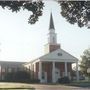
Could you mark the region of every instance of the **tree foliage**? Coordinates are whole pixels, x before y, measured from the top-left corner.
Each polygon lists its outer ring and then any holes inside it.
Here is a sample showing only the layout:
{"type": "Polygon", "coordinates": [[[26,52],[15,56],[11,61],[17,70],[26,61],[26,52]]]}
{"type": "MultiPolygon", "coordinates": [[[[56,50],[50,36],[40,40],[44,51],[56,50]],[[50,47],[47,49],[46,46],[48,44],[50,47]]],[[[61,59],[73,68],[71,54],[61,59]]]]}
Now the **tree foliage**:
{"type": "Polygon", "coordinates": [[[66,19],[69,23],[73,24],[77,23],[79,27],[81,27],[85,26],[89,23],[90,19],[90,1],[59,1],[58,3],[60,4],[61,8],[61,14],[65,19],[66,17],[66,19]]]}
{"type": "Polygon", "coordinates": [[[85,76],[89,76],[90,78],[90,73],[87,73],[87,69],[90,68],[90,48],[88,49],[87,49],[84,51],[82,56],[81,57],[82,60],[81,61],[80,67],[81,71],[85,76]]]}
{"type": "MultiPolygon", "coordinates": [[[[79,27],[88,26],[86,27],[90,28],[90,24],[89,26],[90,20],[90,1],[66,1],[68,0],[64,1],[60,1],[60,0],[57,2],[60,4],[61,8],[61,14],[65,19],[66,17],[66,19],[69,23],[73,24],[77,23],[79,27]]],[[[4,0],[6,1],[0,1],[0,5],[3,9],[7,8],[13,12],[18,12],[23,9],[24,11],[25,9],[32,12],[32,16],[31,14],[28,20],[28,23],[33,24],[37,21],[38,21],[40,15],[41,17],[43,13],[43,10],[44,4],[42,0],[37,0],[35,1],[31,0],[19,1],[21,0],[13,1],[8,1],[4,0]]]]}
{"type": "Polygon", "coordinates": [[[44,3],[41,1],[28,1],[30,0],[24,1],[19,1],[21,0],[13,1],[8,1],[4,0],[6,1],[0,1],[0,5],[3,9],[7,8],[13,12],[17,12],[16,13],[20,11],[21,9],[25,10],[25,9],[32,12],[32,16],[31,14],[28,20],[28,23],[33,24],[37,21],[38,21],[40,15],[41,16],[42,15],[42,11],[44,6],[44,3]]]}

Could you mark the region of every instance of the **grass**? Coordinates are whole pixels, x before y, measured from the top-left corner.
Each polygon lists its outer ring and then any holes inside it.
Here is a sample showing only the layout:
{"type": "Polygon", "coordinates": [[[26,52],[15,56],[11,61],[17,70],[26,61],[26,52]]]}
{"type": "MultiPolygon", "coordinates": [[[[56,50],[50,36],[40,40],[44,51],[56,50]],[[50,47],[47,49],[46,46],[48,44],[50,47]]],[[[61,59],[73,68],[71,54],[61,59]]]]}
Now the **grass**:
{"type": "MultiPolygon", "coordinates": [[[[35,88],[31,87],[31,85],[30,84],[20,83],[12,83],[6,82],[8,83],[2,82],[0,84],[0,90],[35,90],[35,88]]],[[[90,81],[81,81],[77,82],[73,82],[69,84],[38,84],[41,85],[53,85],[51,86],[56,85],[58,86],[59,85],[64,88],[69,88],[71,86],[72,88],[72,86],[77,87],[86,87],[90,88],[90,81]],[[68,85],[69,87],[67,87],[68,85]]]]}
{"type": "Polygon", "coordinates": [[[88,81],[82,80],[84,81],[73,82],[67,85],[73,86],[82,87],[86,87],[90,88],[90,81],[88,81]]]}
{"type": "Polygon", "coordinates": [[[0,90],[34,90],[36,89],[26,88],[0,88],[0,90]]]}
{"type": "Polygon", "coordinates": [[[0,90],[36,90],[33,88],[29,86],[31,85],[27,84],[17,83],[2,83],[1,81],[0,86],[0,90]]]}

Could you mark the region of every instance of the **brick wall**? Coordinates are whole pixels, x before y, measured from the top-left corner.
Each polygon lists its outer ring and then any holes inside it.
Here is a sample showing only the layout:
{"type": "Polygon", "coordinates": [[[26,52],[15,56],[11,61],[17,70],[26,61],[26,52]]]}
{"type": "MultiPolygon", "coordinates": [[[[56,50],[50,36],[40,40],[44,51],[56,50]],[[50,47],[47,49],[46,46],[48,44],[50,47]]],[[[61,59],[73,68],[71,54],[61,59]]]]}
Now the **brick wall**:
{"type": "MultiPolygon", "coordinates": [[[[42,72],[45,71],[43,72],[47,72],[47,82],[52,82],[52,62],[42,62],[42,72]]],[[[60,71],[60,77],[63,77],[63,72],[65,72],[65,63],[63,62],[56,62],[55,65],[55,67],[59,69],[60,71]]],[[[36,76],[35,74],[36,77],[34,78],[38,79],[39,65],[38,61],[36,64],[36,74],[35,72],[36,76]]],[[[67,63],[67,71],[71,73],[72,72],[71,63],[67,63]]]]}
{"type": "Polygon", "coordinates": [[[51,52],[56,50],[60,48],[60,45],[50,45],[49,48],[50,53],[51,52]]]}

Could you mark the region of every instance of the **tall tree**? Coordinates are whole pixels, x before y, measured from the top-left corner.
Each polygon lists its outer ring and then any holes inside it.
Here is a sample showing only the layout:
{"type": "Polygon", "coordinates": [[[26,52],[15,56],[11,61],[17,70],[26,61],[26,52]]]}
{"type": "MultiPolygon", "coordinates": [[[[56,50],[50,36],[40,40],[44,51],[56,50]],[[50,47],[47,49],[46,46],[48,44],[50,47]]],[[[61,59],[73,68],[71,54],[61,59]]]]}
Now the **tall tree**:
{"type": "Polygon", "coordinates": [[[24,0],[20,1],[21,0],[13,1],[14,0],[10,1],[4,0],[6,1],[2,0],[4,1],[0,1],[0,5],[3,9],[7,8],[13,12],[17,12],[16,13],[20,11],[21,9],[25,10],[25,9],[32,12],[32,16],[31,14],[28,20],[28,23],[33,24],[37,21],[38,21],[39,15],[40,17],[42,15],[42,11],[44,6],[44,3],[43,2],[39,0],[37,1],[30,0],[22,1],[24,0]]]}
{"type": "Polygon", "coordinates": [[[61,9],[61,14],[69,23],[73,24],[77,23],[79,27],[88,26],[89,29],[90,27],[89,23],[90,25],[90,1],[58,1],[59,5],[60,3],[61,9]]]}
{"type": "MultiPolygon", "coordinates": [[[[69,23],[73,24],[77,23],[79,27],[81,27],[88,26],[86,27],[90,28],[90,1],[66,1],[56,0],[52,0],[54,1],[58,1],[59,5],[60,3],[61,9],[61,14],[65,19],[66,17],[66,19],[69,23]]],[[[42,12],[44,5],[43,1],[41,0],[35,0],[37,1],[29,0],[22,1],[20,0],[14,1],[10,1],[2,0],[4,1],[0,1],[0,5],[3,9],[7,8],[13,12],[18,12],[22,9],[25,10],[25,9],[32,12],[32,16],[31,14],[28,20],[28,23],[33,24],[37,21],[38,21],[40,15],[41,16],[42,16],[42,12]]]]}
{"type": "Polygon", "coordinates": [[[82,57],[81,55],[81,60],[80,69],[82,73],[86,76],[90,77],[90,73],[87,72],[87,69],[90,68],[90,48],[88,49],[87,49],[84,51],[82,57]]]}

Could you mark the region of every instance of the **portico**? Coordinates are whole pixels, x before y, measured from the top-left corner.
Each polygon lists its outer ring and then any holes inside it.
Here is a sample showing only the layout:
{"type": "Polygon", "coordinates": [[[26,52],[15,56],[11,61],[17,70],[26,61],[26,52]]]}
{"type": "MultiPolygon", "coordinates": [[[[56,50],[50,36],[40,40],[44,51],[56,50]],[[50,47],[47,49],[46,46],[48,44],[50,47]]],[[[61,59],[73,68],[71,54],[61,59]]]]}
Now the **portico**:
{"type": "Polygon", "coordinates": [[[68,76],[70,80],[73,76],[72,75],[72,64],[75,63],[76,63],[76,69],[77,67],[76,76],[77,82],[79,80],[78,67],[77,60],[78,62],[77,58],[76,60],[73,60],[72,63],[69,59],[68,61],[66,60],[61,61],[63,60],[52,60],[54,61],[48,60],[42,60],[39,62],[39,66],[38,69],[39,67],[39,72],[38,76],[41,82],[41,83],[45,83],[49,82],[56,83],[57,82],[59,78],[67,76],[67,78],[68,76]],[[43,67],[45,66],[48,68],[43,67]]]}

